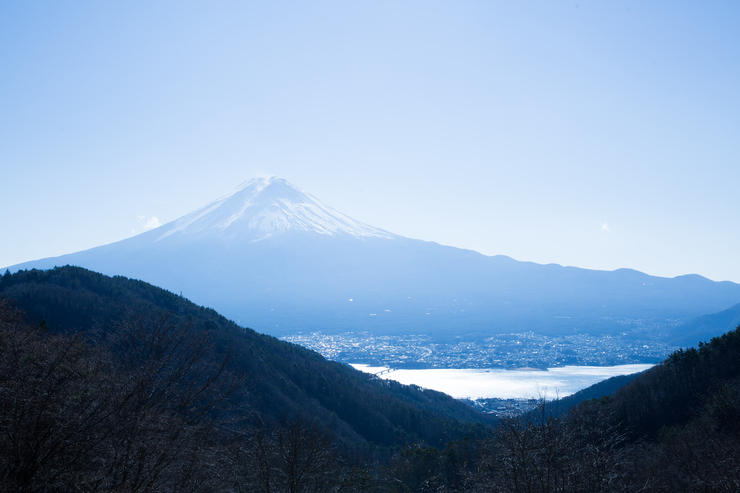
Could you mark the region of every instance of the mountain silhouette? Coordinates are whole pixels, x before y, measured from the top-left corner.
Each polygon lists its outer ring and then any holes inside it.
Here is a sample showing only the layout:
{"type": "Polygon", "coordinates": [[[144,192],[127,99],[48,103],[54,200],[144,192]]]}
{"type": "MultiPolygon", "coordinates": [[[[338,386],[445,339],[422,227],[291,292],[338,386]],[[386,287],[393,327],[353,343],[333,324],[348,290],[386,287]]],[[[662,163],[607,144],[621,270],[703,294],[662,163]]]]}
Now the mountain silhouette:
{"type": "Polygon", "coordinates": [[[11,266],[10,270],[76,265],[109,275],[121,275],[142,280],[186,296],[197,303],[213,308],[241,324],[275,336],[308,331],[334,332],[367,331],[377,334],[429,334],[440,339],[528,331],[550,335],[595,334],[642,334],[646,331],[660,331],[704,314],[718,312],[740,302],[740,285],[730,282],[715,282],[694,274],[664,279],[628,269],[601,271],[517,261],[504,255],[486,256],[476,252],[399,236],[349,218],[281,178],[250,179],[228,194],[199,209],[165,225],[121,241],[75,253],[11,266]]]}

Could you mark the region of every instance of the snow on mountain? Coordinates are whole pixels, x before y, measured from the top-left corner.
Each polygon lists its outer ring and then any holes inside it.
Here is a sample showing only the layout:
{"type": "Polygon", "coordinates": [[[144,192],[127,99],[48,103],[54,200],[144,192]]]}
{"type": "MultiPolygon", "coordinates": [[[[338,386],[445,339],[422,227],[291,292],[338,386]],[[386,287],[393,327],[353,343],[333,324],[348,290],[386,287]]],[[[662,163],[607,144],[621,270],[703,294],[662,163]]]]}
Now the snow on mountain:
{"type": "Polygon", "coordinates": [[[350,235],[356,238],[394,238],[393,234],[357,221],[327,206],[314,197],[283,179],[275,177],[252,179],[242,184],[229,193],[209,204],[160,228],[160,235],[156,241],[180,235],[196,238],[207,236],[217,236],[227,240],[242,239],[255,242],[292,230],[307,231],[329,236],[350,235]]]}

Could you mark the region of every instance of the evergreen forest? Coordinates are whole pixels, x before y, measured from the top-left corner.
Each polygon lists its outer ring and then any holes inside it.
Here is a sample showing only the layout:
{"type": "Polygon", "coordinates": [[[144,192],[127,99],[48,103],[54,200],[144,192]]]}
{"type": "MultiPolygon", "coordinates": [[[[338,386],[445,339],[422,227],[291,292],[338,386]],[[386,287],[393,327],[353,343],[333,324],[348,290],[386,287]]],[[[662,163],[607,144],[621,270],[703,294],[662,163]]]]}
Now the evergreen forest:
{"type": "Polygon", "coordinates": [[[588,389],[577,399],[540,403],[533,412],[495,419],[438,392],[374,378],[306,349],[252,331],[182,297],[143,282],[68,266],[53,269],[7,272],[0,279],[0,492],[598,492],[740,491],[740,328],[679,352],[639,376],[588,389]]]}

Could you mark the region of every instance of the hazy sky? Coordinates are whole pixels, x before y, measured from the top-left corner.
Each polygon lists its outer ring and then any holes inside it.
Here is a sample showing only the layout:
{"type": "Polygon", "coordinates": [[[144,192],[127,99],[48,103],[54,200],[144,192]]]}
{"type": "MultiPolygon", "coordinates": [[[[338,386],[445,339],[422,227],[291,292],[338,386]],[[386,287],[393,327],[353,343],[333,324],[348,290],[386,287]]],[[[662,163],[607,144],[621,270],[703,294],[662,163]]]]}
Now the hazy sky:
{"type": "Polygon", "coordinates": [[[625,266],[663,277],[697,272],[714,280],[740,280],[740,1],[486,1],[186,2],[2,1],[0,7],[0,266],[68,253],[116,241],[177,218],[255,176],[279,175],[353,218],[398,234],[523,260],[611,270],[625,266]]]}

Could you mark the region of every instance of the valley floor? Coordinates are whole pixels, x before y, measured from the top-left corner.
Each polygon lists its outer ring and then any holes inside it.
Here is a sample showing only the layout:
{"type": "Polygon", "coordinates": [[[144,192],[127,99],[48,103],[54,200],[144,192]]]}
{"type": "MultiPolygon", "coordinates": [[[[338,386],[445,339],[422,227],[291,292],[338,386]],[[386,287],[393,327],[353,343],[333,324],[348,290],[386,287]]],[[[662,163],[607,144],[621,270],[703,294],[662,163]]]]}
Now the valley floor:
{"type": "Polygon", "coordinates": [[[392,336],[375,336],[364,333],[348,333],[336,335],[313,332],[308,334],[285,336],[280,339],[298,344],[316,351],[328,359],[349,363],[357,363],[394,368],[417,369],[445,368],[450,369],[481,369],[500,368],[504,369],[547,368],[569,366],[608,366],[657,363],[679,348],[647,335],[639,339],[620,337],[579,335],[552,337],[532,333],[499,334],[490,338],[466,341],[439,342],[426,335],[392,336]]]}

